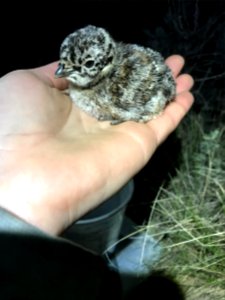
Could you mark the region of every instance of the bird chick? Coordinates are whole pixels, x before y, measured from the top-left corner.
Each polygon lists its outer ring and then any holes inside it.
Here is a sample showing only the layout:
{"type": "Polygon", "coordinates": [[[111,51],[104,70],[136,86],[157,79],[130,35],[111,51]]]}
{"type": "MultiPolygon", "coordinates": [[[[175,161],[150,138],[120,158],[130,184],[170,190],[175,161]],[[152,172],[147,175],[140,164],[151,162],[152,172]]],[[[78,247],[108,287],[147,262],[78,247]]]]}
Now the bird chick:
{"type": "Polygon", "coordinates": [[[89,25],[68,35],[62,43],[60,50],[60,60],[55,75],[57,77],[64,77],[70,82],[69,87],[69,94],[73,102],[81,109],[92,116],[101,121],[111,121],[111,124],[118,124],[122,122],[130,120],[138,122],[146,122],[154,118],[163,111],[167,103],[173,99],[175,95],[175,83],[171,71],[165,64],[161,54],[149,48],[145,48],[134,44],[127,44],[120,42],[116,42],[105,29],[89,25]]]}

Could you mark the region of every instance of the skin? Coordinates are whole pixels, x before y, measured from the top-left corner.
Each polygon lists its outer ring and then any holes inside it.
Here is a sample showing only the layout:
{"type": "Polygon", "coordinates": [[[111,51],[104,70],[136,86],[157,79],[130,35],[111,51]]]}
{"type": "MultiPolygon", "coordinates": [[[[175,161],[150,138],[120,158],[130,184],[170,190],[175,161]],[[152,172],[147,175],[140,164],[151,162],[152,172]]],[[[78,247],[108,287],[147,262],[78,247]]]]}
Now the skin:
{"type": "Polygon", "coordinates": [[[14,71],[0,78],[0,205],[24,220],[53,235],[59,234],[74,221],[115,193],[147,163],[157,148],[178,125],[190,108],[193,102],[193,97],[190,91],[194,80],[188,75],[179,75],[184,63],[183,58],[175,54],[166,60],[167,65],[171,68],[177,84],[177,95],[175,101],[171,102],[160,116],[146,124],[127,122],[112,127],[108,122],[99,122],[79,110],[62,91],[67,87],[67,82],[62,79],[54,79],[54,73],[57,67],[57,62],[35,69],[14,71]]]}

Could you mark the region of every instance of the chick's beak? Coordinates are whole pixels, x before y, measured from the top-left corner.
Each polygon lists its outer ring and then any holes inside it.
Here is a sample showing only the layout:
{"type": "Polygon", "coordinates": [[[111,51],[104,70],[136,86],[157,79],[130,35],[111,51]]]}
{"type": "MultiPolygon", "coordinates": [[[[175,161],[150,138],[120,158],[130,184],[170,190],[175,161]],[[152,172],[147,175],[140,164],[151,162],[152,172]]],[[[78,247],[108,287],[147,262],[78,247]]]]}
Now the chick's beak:
{"type": "Polygon", "coordinates": [[[59,64],[57,70],[55,72],[55,77],[59,78],[66,77],[66,75],[68,75],[66,71],[65,70],[64,66],[61,64],[59,64]]]}

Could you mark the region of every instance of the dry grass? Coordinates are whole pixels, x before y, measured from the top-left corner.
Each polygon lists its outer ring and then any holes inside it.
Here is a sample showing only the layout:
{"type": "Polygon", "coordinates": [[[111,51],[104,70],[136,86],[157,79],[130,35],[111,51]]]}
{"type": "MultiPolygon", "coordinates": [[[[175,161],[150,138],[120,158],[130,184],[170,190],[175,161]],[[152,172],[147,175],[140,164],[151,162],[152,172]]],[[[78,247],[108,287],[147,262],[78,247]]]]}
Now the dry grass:
{"type": "Polygon", "coordinates": [[[177,170],[177,175],[171,179],[169,186],[165,188],[161,188],[153,207],[151,215],[148,222],[147,231],[162,244],[163,254],[161,259],[155,267],[157,269],[162,269],[175,276],[176,280],[181,284],[188,300],[212,299],[217,300],[225,299],[225,156],[225,129],[224,125],[207,132],[204,128],[203,122],[200,117],[194,116],[189,116],[179,129],[179,133],[183,144],[179,170],[177,170]]]}

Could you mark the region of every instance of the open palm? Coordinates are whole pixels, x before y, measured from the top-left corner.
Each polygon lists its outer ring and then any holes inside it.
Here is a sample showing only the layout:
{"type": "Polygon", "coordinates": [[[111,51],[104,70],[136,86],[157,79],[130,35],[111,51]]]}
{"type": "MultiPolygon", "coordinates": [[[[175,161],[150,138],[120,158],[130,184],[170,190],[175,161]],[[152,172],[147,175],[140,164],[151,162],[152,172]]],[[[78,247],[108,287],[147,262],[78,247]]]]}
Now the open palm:
{"type": "Polygon", "coordinates": [[[178,75],[183,65],[183,59],[178,56],[172,56],[167,59],[167,63],[172,70],[177,83],[177,96],[175,101],[168,105],[165,111],[156,119],[144,124],[132,122],[126,122],[119,125],[112,126],[107,122],[100,122],[80,111],[62,91],[68,86],[65,80],[54,79],[54,74],[57,64],[53,63],[37,69],[16,71],[8,74],[0,79],[0,205],[27,221],[52,234],[58,234],[75,220],[113,194],[147,163],[159,144],[174,130],[191,106],[193,98],[189,91],[193,83],[192,78],[188,75],[178,75]]]}

